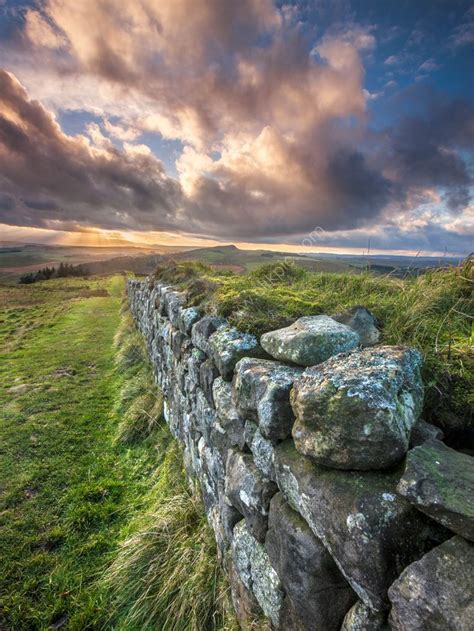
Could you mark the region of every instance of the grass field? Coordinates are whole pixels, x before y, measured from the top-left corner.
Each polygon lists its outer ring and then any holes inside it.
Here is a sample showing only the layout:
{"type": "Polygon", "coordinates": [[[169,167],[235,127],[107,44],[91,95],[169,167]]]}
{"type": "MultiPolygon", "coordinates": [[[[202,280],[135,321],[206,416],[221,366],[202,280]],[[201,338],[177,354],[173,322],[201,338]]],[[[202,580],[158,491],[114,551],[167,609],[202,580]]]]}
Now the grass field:
{"type": "MultiPolygon", "coordinates": [[[[92,280],[58,279],[27,286],[0,287],[0,568],[0,628],[13,631],[58,628],[71,630],[100,629],[151,629],[186,630],[235,628],[217,598],[225,589],[216,565],[212,536],[204,520],[199,502],[189,493],[182,470],[181,454],[165,426],[158,422],[130,438],[130,424],[140,424],[136,394],[130,392],[130,378],[141,379],[140,397],[150,386],[138,340],[120,310],[124,287],[124,277],[117,276],[92,280]],[[150,551],[159,558],[160,538],[151,538],[144,552],[138,544],[152,524],[158,529],[163,513],[168,517],[166,534],[179,544],[183,525],[170,521],[170,506],[178,498],[187,518],[188,559],[202,574],[187,608],[183,606],[183,598],[159,571],[144,581],[147,563],[131,568],[127,561],[131,553],[150,562],[150,551]],[[151,595],[146,602],[141,599],[143,582],[151,595]],[[127,437],[120,431],[125,418],[129,424],[127,437]],[[166,601],[170,612],[156,606],[166,601]],[[113,344],[121,329],[123,341],[113,344]]],[[[189,588],[178,567],[183,587],[189,588]]],[[[181,569],[189,577],[189,565],[181,569]]]]}

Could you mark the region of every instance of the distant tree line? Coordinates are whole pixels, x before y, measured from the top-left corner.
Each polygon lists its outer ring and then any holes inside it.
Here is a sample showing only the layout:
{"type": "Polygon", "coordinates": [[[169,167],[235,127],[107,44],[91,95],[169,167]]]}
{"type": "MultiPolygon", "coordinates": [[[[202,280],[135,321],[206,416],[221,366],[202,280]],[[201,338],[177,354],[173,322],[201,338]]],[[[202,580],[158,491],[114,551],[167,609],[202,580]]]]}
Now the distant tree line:
{"type": "Polygon", "coordinates": [[[41,269],[36,272],[31,272],[21,276],[19,282],[21,284],[31,284],[39,281],[48,280],[52,278],[78,277],[88,275],[88,269],[83,265],[74,266],[73,264],[65,263],[61,262],[57,268],[53,267],[46,267],[41,269]]]}

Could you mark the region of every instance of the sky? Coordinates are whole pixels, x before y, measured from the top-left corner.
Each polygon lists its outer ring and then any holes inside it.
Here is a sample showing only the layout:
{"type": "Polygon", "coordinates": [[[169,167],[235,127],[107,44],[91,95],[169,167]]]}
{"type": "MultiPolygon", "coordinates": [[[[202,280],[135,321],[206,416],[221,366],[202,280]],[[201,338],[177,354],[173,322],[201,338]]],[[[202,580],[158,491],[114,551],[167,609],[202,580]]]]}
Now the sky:
{"type": "Polygon", "coordinates": [[[203,245],[224,242],[256,247],[314,251],[440,253],[466,255],[474,249],[474,84],[474,3],[462,0],[309,0],[298,1],[244,0],[0,0],[0,240],[106,245],[122,242],[203,245]]]}

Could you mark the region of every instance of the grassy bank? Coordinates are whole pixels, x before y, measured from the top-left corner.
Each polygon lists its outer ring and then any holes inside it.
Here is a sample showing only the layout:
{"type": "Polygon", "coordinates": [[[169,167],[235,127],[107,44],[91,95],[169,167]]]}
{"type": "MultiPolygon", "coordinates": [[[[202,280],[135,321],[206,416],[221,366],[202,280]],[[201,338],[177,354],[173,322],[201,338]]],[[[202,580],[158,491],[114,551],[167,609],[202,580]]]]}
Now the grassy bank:
{"type": "Polygon", "coordinates": [[[16,631],[55,628],[76,630],[95,629],[161,629],[166,630],[233,629],[222,578],[216,566],[213,538],[204,521],[200,504],[187,489],[180,452],[160,418],[160,398],[151,383],[140,342],[127,315],[120,311],[124,285],[122,276],[92,280],[60,279],[23,287],[0,287],[0,567],[0,628],[16,631]],[[170,565],[163,565],[165,554],[175,563],[173,577],[170,565]],[[191,594],[186,603],[177,582],[191,594]],[[178,561],[188,546],[184,564],[178,561]],[[169,556],[170,545],[175,546],[175,556],[169,556]]]}
{"type": "Polygon", "coordinates": [[[472,320],[474,313],[472,296],[473,284],[472,262],[455,268],[430,271],[418,276],[410,276],[404,279],[370,274],[318,273],[303,270],[290,262],[263,266],[251,273],[239,275],[230,272],[220,273],[202,264],[181,263],[157,271],[157,277],[167,282],[176,283],[189,292],[196,304],[200,304],[209,312],[222,315],[240,329],[257,334],[289,324],[299,317],[324,313],[336,313],[357,305],[367,306],[379,320],[382,331],[382,343],[411,345],[420,349],[425,357],[424,378],[427,386],[425,416],[441,425],[472,424],[472,382],[474,375],[472,320]]]}

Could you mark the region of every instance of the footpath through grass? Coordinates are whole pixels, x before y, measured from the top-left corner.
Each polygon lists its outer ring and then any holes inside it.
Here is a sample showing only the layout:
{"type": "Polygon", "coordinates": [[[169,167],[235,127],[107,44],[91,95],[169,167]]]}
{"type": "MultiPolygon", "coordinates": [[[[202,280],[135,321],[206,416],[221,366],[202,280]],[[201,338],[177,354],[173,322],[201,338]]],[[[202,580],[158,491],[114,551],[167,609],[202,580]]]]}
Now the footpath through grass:
{"type": "MultiPolygon", "coordinates": [[[[119,312],[125,283],[121,276],[91,280],[59,279],[22,287],[0,287],[0,628],[15,631],[55,628],[76,630],[97,629],[158,629],[181,630],[225,628],[213,609],[219,577],[215,565],[215,552],[198,503],[187,491],[181,465],[181,455],[165,426],[148,425],[143,432],[142,408],[127,383],[131,372],[137,377],[137,361],[143,365],[143,355],[131,359],[130,366],[123,362],[117,370],[114,337],[125,316],[119,312]],[[167,541],[179,542],[173,523],[170,501],[174,497],[181,497],[181,514],[194,501],[195,512],[187,510],[186,537],[206,563],[194,596],[207,608],[202,626],[176,598],[176,585],[163,584],[163,576],[155,569],[147,581],[146,577],[156,549],[163,547],[162,539],[151,536],[149,528],[164,512],[168,520],[167,541]],[[140,567],[122,560],[130,555],[130,540],[134,554],[143,559],[140,567]],[[149,531],[145,554],[139,547],[144,522],[149,531]],[[171,623],[159,606],[167,604],[175,615],[171,623]],[[134,573],[128,586],[123,573],[134,573]],[[135,404],[135,413],[127,413],[127,406],[135,404]],[[143,583],[148,592],[145,599],[140,589],[143,583]],[[125,418],[128,424],[126,433],[121,428],[125,418]]],[[[192,577],[192,565],[186,565],[181,572],[192,577]]],[[[142,373],[139,396],[143,396],[144,386],[142,373]]]]}

